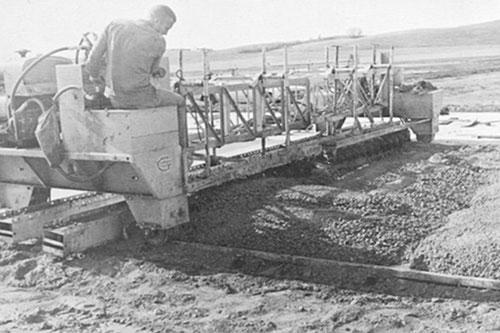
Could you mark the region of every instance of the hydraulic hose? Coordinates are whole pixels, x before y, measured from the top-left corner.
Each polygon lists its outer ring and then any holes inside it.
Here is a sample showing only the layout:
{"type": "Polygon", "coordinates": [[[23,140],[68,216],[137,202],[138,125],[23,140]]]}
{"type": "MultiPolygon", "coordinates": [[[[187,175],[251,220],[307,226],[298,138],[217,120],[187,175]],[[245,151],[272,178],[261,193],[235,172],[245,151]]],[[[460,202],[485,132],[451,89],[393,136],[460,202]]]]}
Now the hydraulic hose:
{"type": "Polygon", "coordinates": [[[94,180],[95,179],[100,176],[115,163],[113,162],[107,162],[104,166],[91,176],[85,177],[81,177],[73,175],[69,173],[64,170],[59,166],[55,167],[56,170],[65,178],[70,181],[75,182],[82,183],[94,180]]]}
{"type": "Polygon", "coordinates": [[[52,55],[63,51],[68,51],[80,49],[81,47],[77,46],[73,46],[71,47],[62,47],[49,52],[39,57],[34,61],[25,69],[23,71],[19,77],[18,78],[13,87],[12,91],[10,95],[11,101],[8,108],[9,117],[11,117],[13,113],[12,110],[12,101],[19,86],[22,81],[27,73],[28,73],[37,65],[42,61],[52,55]]]}
{"type": "Polygon", "coordinates": [[[44,106],[43,104],[38,98],[32,97],[25,101],[15,112],[16,112],[21,109],[26,105],[30,104],[31,103],[37,104],[40,108],[43,114],[46,111],[44,106]]]}
{"type": "Polygon", "coordinates": [[[80,87],[73,85],[69,85],[71,86],[67,86],[61,89],[56,93],[52,99],[53,103],[55,104],[58,100],[61,95],[66,92],[70,90],[75,90],[82,91],[84,90],[80,87]]]}
{"type": "MultiPolygon", "coordinates": [[[[34,61],[27,67],[26,67],[18,78],[13,87],[10,96],[10,102],[7,107],[8,119],[13,118],[14,130],[14,136],[16,141],[18,140],[18,136],[17,125],[15,117],[15,109],[13,112],[13,100],[19,86],[22,81],[26,75],[28,73],[37,65],[42,61],[52,55],[59,52],[71,50],[76,50],[80,48],[79,46],[74,47],[62,47],[49,52],[39,57],[34,61]]],[[[44,108],[41,109],[44,110],[44,108]]]]}

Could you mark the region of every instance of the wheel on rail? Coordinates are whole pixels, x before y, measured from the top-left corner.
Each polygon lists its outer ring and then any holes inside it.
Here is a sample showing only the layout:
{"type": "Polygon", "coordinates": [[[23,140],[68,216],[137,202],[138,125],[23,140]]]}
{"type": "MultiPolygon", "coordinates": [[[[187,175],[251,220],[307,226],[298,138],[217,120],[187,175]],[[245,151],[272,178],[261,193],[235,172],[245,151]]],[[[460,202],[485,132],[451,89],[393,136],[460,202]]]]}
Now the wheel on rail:
{"type": "Polygon", "coordinates": [[[159,246],[165,243],[168,239],[167,230],[163,229],[153,228],[144,228],[143,231],[144,238],[147,244],[153,246],[159,246]]]}
{"type": "Polygon", "coordinates": [[[435,136],[435,134],[417,134],[416,137],[418,142],[426,143],[426,144],[430,143],[434,140],[435,136]]]}
{"type": "Polygon", "coordinates": [[[403,131],[402,130],[401,135],[402,137],[404,142],[410,142],[411,140],[411,136],[410,131],[411,130],[407,129],[403,131]]]}

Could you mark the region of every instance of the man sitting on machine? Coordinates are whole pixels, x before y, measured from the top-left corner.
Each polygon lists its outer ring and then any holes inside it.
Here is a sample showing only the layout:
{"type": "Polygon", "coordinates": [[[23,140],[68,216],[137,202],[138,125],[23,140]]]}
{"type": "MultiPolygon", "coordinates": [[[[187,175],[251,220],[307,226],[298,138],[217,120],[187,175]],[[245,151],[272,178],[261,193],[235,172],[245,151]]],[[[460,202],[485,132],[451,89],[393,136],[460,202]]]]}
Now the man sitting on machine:
{"type": "Polygon", "coordinates": [[[105,81],[107,93],[114,108],[130,109],[149,108],[176,105],[180,108],[185,108],[184,97],[172,92],[155,88],[151,82],[151,77],[162,77],[166,75],[166,70],[160,66],[160,61],[166,49],[166,44],[164,37],[176,21],[176,16],[170,7],[163,5],[157,5],[150,10],[148,19],[135,21],[121,20],[112,21],[106,28],[93,48],[85,65],[92,81],[101,81],[101,72],[105,66],[105,81]]]}

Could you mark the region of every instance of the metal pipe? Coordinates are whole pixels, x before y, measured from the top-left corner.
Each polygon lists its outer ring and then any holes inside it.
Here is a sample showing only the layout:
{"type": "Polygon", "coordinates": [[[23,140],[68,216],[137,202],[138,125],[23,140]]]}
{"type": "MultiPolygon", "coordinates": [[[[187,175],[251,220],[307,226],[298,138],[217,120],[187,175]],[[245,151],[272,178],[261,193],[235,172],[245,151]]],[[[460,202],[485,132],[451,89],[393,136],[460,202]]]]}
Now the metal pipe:
{"type": "Polygon", "coordinates": [[[311,89],[309,78],[306,82],[306,114],[308,114],[308,125],[309,125],[316,120],[315,114],[312,114],[311,99],[311,93],[310,89],[311,89]]]}
{"type": "MultiPolygon", "coordinates": [[[[338,92],[338,80],[335,76],[334,81],[334,114],[337,114],[338,108],[338,97],[339,99],[338,92]]],[[[336,44],[335,49],[335,62],[334,67],[336,72],[337,71],[339,66],[339,50],[340,46],[336,44]]]]}
{"type": "Polygon", "coordinates": [[[183,50],[181,50],[183,49],[179,50],[179,68],[181,72],[181,78],[179,79],[182,79],[183,69],[183,50]]]}
{"type": "Polygon", "coordinates": [[[356,124],[358,124],[358,120],[357,116],[356,107],[358,97],[358,85],[357,70],[356,70],[358,63],[357,45],[353,46],[353,63],[354,61],[353,67],[354,69],[352,73],[352,115],[354,119],[356,124]]]}
{"type": "Polygon", "coordinates": [[[371,69],[386,69],[391,65],[387,64],[375,64],[371,66],[371,69]]]}
{"type": "MultiPolygon", "coordinates": [[[[190,144],[189,140],[188,125],[188,121],[187,116],[188,112],[187,103],[182,107],[178,107],[177,113],[178,117],[178,121],[179,141],[182,151],[183,156],[187,156],[186,148],[188,148],[190,144]]],[[[183,53],[182,48],[179,52],[179,69],[175,72],[178,79],[176,83],[177,93],[185,98],[184,92],[184,76],[183,53]]],[[[194,119],[197,124],[199,130],[199,125],[198,120],[196,114],[194,119]]],[[[187,163],[183,163],[185,164],[185,170],[187,170],[187,163]]],[[[183,162],[187,160],[186,158],[183,158],[183,162]]],[[[193,113],[190,114],[193,116],[193,113]]]]}
{"type": "MultiPolygon", "coordinates": [[[[372,70],[371,73],[370,93],[370,105],[373,106],[375,98],[375,71],[372,70]]],[[[373,44],[372,47],[372,60],[371,69],[373,69],[376,65],[376,56],[377,48],[375,44],[373,44]]]]}
{"type": "MultiPolygon", "coordinates": [[[[264,134],[265,109],[263,101],[265,101],[266,96],[265,88],[262,84],[262,95],[255,100],[257,104],[255,105],[256,109],[259,108],[258,112],[255,114],[259,114],[263,117],[259,120],[255,116],[254,127],[256,132],[258,131],[259,123],[262,125],[261,146],[261,154],[265,156],[266,148],[266,137],[264,134]],[[260,98],[260,104],[257,99],[260,98]]],[[[263,78],[267,71],[267,58],[266,47],[262,47],[262,66],[261,77],[263,78]]],[[[256,87],[260,92],[259,83],[256,87]]],[[[255,89],[254,94],[255,96],[255,89]]],[[[271,113],[272,115],[272,110],[271,113]]]]}
{"type": "Polygon", "coordinates": [[[326,68],[330,68],[329,59],[329,48],[327,45],[325,48],[325,64],[326,68]]]}
{"type": "Polygon", "coordinates": [[[288,63],[288,50],[286,46],[284,48],[284,72],[283,76],[284,80],[283,81],[284,87],[282,91],[283,95],[282,101],[283,103],[283,121],[285,132],[285,145],[288,147],[290,144],[290,137],[289,114],[289,96],[287,91],[290,85],[289,82],[288,70],[289,72],[288,63]]]}
{"type": "Polygon", "coordinates": [[[394,47],[392,46],[390,47],[389,62],[388,74],[389,76],[389,99],[388,104],[389,102],[389,108],[390,122],[392,122],[393,118],[393,107],[394,87],[394,74],[393,67],[394,51],[394,47]]]}
{"type": "Polygon", "coordinates": [[[210,125],[208,122],[210,117],[209,106],[209,96],[208,77],[209,73],[208,64],[208,50],[203,48],[202,52],[203,74],[203,92],[205,111],[205,133],[204,133],[206,161],[205,169],[208,173],[210,169],[211,162],[209,142],[209,138],[208,129],[210,125]]]}
{"type": "Polygon", "coordinates": [[[267,66],[266,61],[267,63],[266,56],[266,47],[263,47],[262,50],[262,74],[266,74],[267,70],[267,66]]]}
{"type": "Polygon", "coordinates": [[[226,129],[228,129],[227,125],[228,121],[225,119],[230,117],[230,111],[228,107],[226,110],[225,103],[224,92],[225,88],[223,86],[222,89],[219,95],[219,104],[220,108],[219,112],[220,116],[220,128],[221,134],[220,136],[221,140],[221,144],[224,146],[227,133],[226,129]],[[226,111],[227,113],[227,118],[226,115],[226,111]]]}

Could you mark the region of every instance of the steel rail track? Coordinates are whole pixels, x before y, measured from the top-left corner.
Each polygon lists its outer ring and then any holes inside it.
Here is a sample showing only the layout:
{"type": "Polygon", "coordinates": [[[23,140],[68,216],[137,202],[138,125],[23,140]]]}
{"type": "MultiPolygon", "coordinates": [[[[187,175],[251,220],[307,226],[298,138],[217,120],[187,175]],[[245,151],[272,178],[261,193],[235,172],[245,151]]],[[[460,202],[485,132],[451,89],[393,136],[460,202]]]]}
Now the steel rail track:
{"type": "MultiPolygon", "coordinates": [[[[496,300],[500,299],[500,280],[467,276],[438,273],[411,269],[405,266],[388,266],[365,264],[304,256],[274,253],[249,249],[212,245],[192,242],[170,241],[168,245],[181,248],[182,252],[191,253],[200,252],[211,258],[225,258],[220,260],[230,261],[228,269],[246,274],[277,279],[294,279],[314,283],[333,285],[340,288],[361,291],[366,291],[405,296],[440,297],[475,300],[484,299],[496,300]]],[[[161,257],[153,256],[151,260],[156,263],[162,263],[161,257]]]]}

